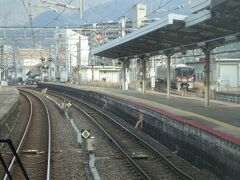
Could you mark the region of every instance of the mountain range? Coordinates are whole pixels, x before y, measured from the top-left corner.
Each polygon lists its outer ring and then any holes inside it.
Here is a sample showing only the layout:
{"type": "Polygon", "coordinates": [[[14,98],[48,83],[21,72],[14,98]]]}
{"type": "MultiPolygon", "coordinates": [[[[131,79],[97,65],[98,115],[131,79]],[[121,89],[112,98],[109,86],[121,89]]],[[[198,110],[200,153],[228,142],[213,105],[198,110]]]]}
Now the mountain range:
{"type": "MultiPolygon", "coordinates": [[[[102,22],[111,21],[115,21],[119,19],[123,15],[127,17],[127,18],[131,18],[133,7],[137,2],[140,2],[140,0],[84,0],[84,6],[83,19],[80,19],[80,14],[75,10],[71,10],[58,7],[39,7],[40,0],[0,0],[0,26],[17,27],[30,27],[30,18],[32,19],[32,23],[33,27],[44,27],[48,26],[57,27],[55,26],[64,27],[70,27],[74,26],[77,27],[81,24],[95,23],[102,22]],[[31,13],[31,16],[27,15],[31,13]]],[[[190,0],[142,0],[141,2],[147,4],[147,14],[157,15],[154,17],[158,17],[164,13],[167,13],[166,9],[169,10],[176,8],[179,4],[186,3],[190,0]],[[150,13],[159,8],[165,8],[165,10],[160,12],[162,14],[156,14],[150,13]]],[[[0,34],[6,34],[5,40],[14,41],[16,46],[32,46],[33,41],[18,39],[15,38],[11,39],[7,37],[12,35],[12,37],[25,35],[30,36],[32,35],[31,29],[23,29],[12,29],[5,32],[5,28],[0,30],[0,34]]],[[[69,4],[70,1],[72,6],[79,7],[78,0],[50,0],[53,2],[64,4],[69,4]]],[[[49,34],[53,34],[53,29],[48,29],[47,32],[49,34]]],[[[39,31],[34,29],[35,38],[38,35],[39,31]]],[[[178,12],[182,13],[180,9],[178,12]]],[[[37,44],[41,42],[36,41],[37,44]]]]}
{"type": "MultiPolygon", "coordinates": [[[[0,3],[0,25],[5,26],[28,26],[30,21],[26,10],[26,8],[31,15],[33,26],[43,26],[51,22],[53,23],[49,25],[69,26],[73,25],[77,25],[85,23],[95,23],[103,21],[118,20],[120,16],[124,15],[129,18],[131,17],[132,9],[133,5],[139,2],[145,3],[147,5],[147,9],[148,13],[150,13],[159,7],[164,7],[165,9],[169,9],[174,8],[178,5],[182,3],[186,3],[188,0],[149,0],[141,0],[143,1],[135,0],[84,0],[84,8],[83,19],[80,20],[79,12],[72,10],[67,9],[61,14],[64,9],[56,6],[51,8],[47,7],[45,3],[40,5],[40,0],[1,0],[0,3]],[[41,6],[45,4],[45,8],[41,6]]],[[[61,4],[70,4],[75,7],[79,7],[79,0],[50,0],[54,2],[61,4]]]]}
{"type": "MultiPolygon", "coordinates": [[[[131,17],[132,10],[129,10],[131,6],[135,4],[138,0],[132,0],[132,1],[131,5],[129,0],[113,0],[105,3],[99,4],[96,6],[90,7],[85,10],[83,14],[83,19],[80,19],[80,15],[79,12],[70,10],[66,10],[57,20],[53,21],[54,26],[55,25],[57,24],[63,26],[72,26],[82,24],[94,23],[99,22],[113,21],[118,20],[120,16],[125,15],[129,17],[131,17]],[[127,12],[126,14],[124,13],[127,12]]],[[[50,11],[47,11],[43,12],[33,19],[33,25],[37,26],[41,26],[45,24],[50,20],[55,18],[59,13],[59,12],[50,11]]],[[[148,1],[149,8],[151,5],[150,1],[148,1]]]]}

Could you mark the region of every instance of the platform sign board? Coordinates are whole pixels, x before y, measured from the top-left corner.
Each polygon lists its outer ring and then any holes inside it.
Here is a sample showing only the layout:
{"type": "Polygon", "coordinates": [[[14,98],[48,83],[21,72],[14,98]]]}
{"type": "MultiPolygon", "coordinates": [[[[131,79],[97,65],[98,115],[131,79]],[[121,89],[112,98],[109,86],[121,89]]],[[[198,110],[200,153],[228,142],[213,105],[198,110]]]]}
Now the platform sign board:
{"type": "Polygon", "coordinates": [[[86,139],[89,138],[90,138],[90,134],[89,130],[85,129],[81,131],[83,132],[81,133],[82,137],[86,139]]]}
{"type": "Polygon", "coordinates": [[[155,76],[155,69],[153,68],[151,68],[150,72],[150,76],[153,77],[155,76]]]}
{"type": "Polygon", "coordinates": [[[69,102],[67,104],[68,109],[69,108],[70,108],[72,104],[69,102]]]}

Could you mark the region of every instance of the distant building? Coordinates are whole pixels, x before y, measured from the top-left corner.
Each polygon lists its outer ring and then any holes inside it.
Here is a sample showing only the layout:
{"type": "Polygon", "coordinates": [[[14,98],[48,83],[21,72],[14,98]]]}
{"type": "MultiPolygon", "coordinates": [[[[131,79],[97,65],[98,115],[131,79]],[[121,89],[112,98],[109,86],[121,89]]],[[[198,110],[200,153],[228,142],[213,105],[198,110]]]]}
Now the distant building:
{"type": "Polygon", "coordinates": [[[93,79],[93,81],[100,81],[105,82],[116,83],[120,81],[120,75],[121,69],[120,67],[106,66],[107,67],[99,66],[94,66],[94,68],[91,66],[83,66],[82,69],[82,80],[83,84],[85,82],[92,81],[92,77],[93,79]]]}
{"type": "MultiPolygon", "coordinates": [[[[226,88],[230,87],[231,88],[239,88],[240,86],[240,59],[230,59],[216,58],[218,59],[213,59],[211,60],[210,69],[210,79],[213,89],[226,88]]],[[[204,72],[205,62],[204,58],[200,58],[200,60],[196,62],[189,62],[185,64],[195,67],[196,80],[199,81],[203,81],[204,83],[204,72]]]]}
{"type": "Polygon", "coordinates": [[[53,54],[55,61],[56,71],[55,76],[57,81],[63,82],[71,80],[77,80],[77,71],[81,71],[82,74],[80,79],[84,80],[84,75],[88,76],[88,73],[83,72],[83,70],[77,68],[81,66],[81,68],[86,67],[91,64],[94,65],[94,68],[103,63],[105,64],[104,69],[106,69],[108,65],[112,66],[112,62],[108,63],[108,58],[101,58],[100,60],[94,57],[89,57],[89,53],[90,49],[94,48],[100,45],[117,38],[121,37],[126,34],[130,33],[134,30],[152,22],[159,19],[152,19],[150,20],[146,19],[146,5],[142,4],[139,4],[134,7],[134,11],[132,20],[126,20],[125,18],[118,21],[111,21],[89,24],[84,24],[79,27],[79,29],[70,30],[64,29],[60,29],[56,30],[55,35],[55,44],[56,47],[55,58],[53,54]],[[81,59],[77,62],[77,58],[81,59]],[[133,29],[133,25],[135,26],[133,29]]]}
{"type": "Polygon", "coordinates": [[[70,81],[73,80],[74,76],[74,72],[76,68],[82,64],[84,64],[82,65],[88,64],[88,58],[89,52],[88,39],[87,37],[79,34],[79,33],[69,29],[57,29],[55,33],[55,38],[56,50],[54,60],[55,58],[55,64],[56,68],[55,75],[56,80],[60,82],[70,81]],[[77,61],[80,56],[80,62],[77,61]]]}
{"type": "Polygon", "coordinates": [[[16,66],[15,57],[15,53],[13,49],[13,47],[6,45],[1,45],[0,48],[0,81],[2,80],[6,81],[10,81],[14,78],[16,78],[16,66]]]}
{"type": "MultiPolygon", "coordinates": [[[[96,47],[109,41],[120,37],[122,36],[121,26],[122,26],[121,22],[117,21],[106,21],[108,22],[104,22],[89,24],[85,24],[80,26],[80,30],[77,30],[75,31],[89,38],[89,46],[92,48],[96,47]]],[[[125,26],[125,33],[127,34],[131,32],[132,32],[132,22],[129,20],[127,20],[125,26]]]]}
{"type": "Polygon", "coordinates": [[[119,21],[112,21],[102,22],[90,24],[84,24],[80,26],[80,30],[75,31],[85,36],[89,37],[89,44],[90,48],[94,48],[100,45],[117,38],[122,37],[123,34],[128,34],[137,29],[154,21],[159,20],[158,18],[151,19],[147,19],[146,14],[146,9],[147,9],[145,4],[139,4],[135,6],[134,7],[131,19],[124,19],[125,24],[123,26],[122,21],[123,16],[119,21]],[[124,33],[122,32],[125,31],[124,33]]]}
{"type": "Polygon", "coordinates": [[[147,9],[145,4],[138,4],[133,8],[132,23],[132,27],[135,29],[137,29],[143,26],[146,20],[146,16],[147,10],[145,9],[147,9]]]}
{"type": "Polygon", "coordinates": [[[39,48],[20,48],[18,51],[16,58],[16,66],[17,78],[18,78],[23,81],[27,80],[30,74],[30,71],[32,76],[40,76],[40,69],[42,65],[41,62],[41,58],[45,59],[47,61],[49,57],[50,53],[50,52],[45,49],[39,48]]]}
{"type": "Polygon", "coordinates": [[[89,54],[90,50],[88,38],[87,36],[79,35],[79,40],[77,44],[77,55],[80,59],[79,58],[79,63],[76,64],[80,66],[85,66],[89,65],[89,54]]]}

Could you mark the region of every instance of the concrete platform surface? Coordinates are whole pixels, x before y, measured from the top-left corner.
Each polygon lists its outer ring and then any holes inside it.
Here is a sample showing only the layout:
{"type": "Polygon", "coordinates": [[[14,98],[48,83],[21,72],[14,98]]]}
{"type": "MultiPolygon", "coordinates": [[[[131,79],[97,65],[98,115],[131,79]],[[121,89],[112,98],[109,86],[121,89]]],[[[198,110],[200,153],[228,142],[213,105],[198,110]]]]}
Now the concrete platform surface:
{"type": "Polygon", "coordinates": [[[0,126],[3,123],[2,120],[8,113],[11,109],[17,102],[19,97],[19,93],[17,89],[13,87],[9,86],[0,86],[0,126]]]}
{"type": "Polygon", "coordinates": [[[81,86],[66,84],[63,85],[89,91],[93,91],[107,95],[113,96],[128,101],[134,102],[144,106],[145,105],[148,107],[160,110],[167,113],[165,114],[183,118],[190,121],[187,122],[196,126],[211,132],[217,135],[227,139],[235,143],[240,144],[240,105],[238,104],[224,102],[222,101],[210,100],[210,107],[204,107],[204,99],[196,97],[184,97],[175,95],[171,95],[171,99],[169,100],[167,99],[166,94],[155,92],[149,91],[144,94],[133,90],[123,91],[118,89],[102,88],[99,87],[81,86]]]}

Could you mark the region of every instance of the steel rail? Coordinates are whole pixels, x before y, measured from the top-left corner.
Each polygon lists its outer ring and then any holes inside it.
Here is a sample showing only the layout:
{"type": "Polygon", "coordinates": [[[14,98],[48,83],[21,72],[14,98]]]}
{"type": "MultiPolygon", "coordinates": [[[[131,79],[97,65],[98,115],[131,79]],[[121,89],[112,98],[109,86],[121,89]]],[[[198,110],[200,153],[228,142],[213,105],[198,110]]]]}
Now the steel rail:
{"type": "MultiPolygon", "coordinates": [[[[45,108],[47,114],[48,120],[48,150],[47,167],[47,175],[46,179],[49,180],[50,180],[51,166],[51,121],[48,109],[45,103],[42,99],[42,98],[35,94],[26,90],[20,89],[19,89],[24,96],[27,97],[27,98],[31,105],[31,110],[28,122],[27,127],[24,132],[24,134],[19,145],[17,149],[17,154],[21,148],[25,138],[28,131],[29,126],[31,122],[32,116],[32,102],[28,96],[22,92],[28,93],[34,96],[41,101],[45,108]]],[[[9,167],[9,171],[11,170],[15,161],[15,157],[11,162],[11,163],[9,167]]],[[[4,180],[6,180],[7,179],[7,175],[5,175],[4,180]]]]}
{"type": "MultiPolygon", "coordinates": [[[[20,149],[21,149],[27,133],[32,119],[32,113],[33,109],[32,102],[28,96],[26,94],[22,93],[21,94],[26,97],[30,105],[30,111],[29,115],[28,122],[24,131],[23,135],[17,148],[16,152],[19,153],[20,149]]],[[[15,155],[11,161],[10,165],[9,165],[8,169],[9,173],[12,169],[14,163],[16,159],[15,155]]],[[[4,179],[5,180],[9,177],[7,176],[9,175],[5,174],[4,179]]]]}
{"type": "MultiPolygon", "coordinates": [[[[114,144],[122,153],[130,162],[130,163],[134,165],[137,170],[138,168],[138,170],[145,179],[150,180],[151,180],[151,176],[150,178],[147,173],[131,158],[132,157],[127,154],[127,153],[114,139],[99,123],[86,112],[76,105],[77,104],[72,103],[72,105],[76,107],[76,108],[82,112],[95,123],[98,127],[114,144]]],[[[70,97],[67,95],[66,95],[66,96],[70,97]]]]}
{"type": "Polygon", "coordinates": [[[42,99],[42,98],[35,94],[29,91],[21,89],[21,90],[31,94],[39,99],[43,104],[46,110],[48,119],[48,151],[47,166],[47,175],[46,180],[50,180],[51,166],[51,143],[52,145],[51,140],[51,120],[49,112],[47,106],[43,100],[42,99]]]}
{"type": "MultiPolygon", "coordinates": [[[[94,109],[100,113],[101,114],[112,120],[113,122],[125,130],[125,131],[133,136],[139,140],[147,147],[148,147],[162,158],[176,173],[180,176],[185,179],[193,180],[194,178],[182,171],[168,160],[166,157],[159,152],[150,144],[142,139],[132,132],[116,121],[111,117],[105,113],[96,108],[89,104],[88,104],[85,102],[69,95],[61,93],[54,91],[52,92],[57,93],[63,96],[66,96],[70,98],[76,100],[74,101],[80,102],[94,109]]],[[[85,114],[89,117],[92,117],[87,114],[85,114]]],[[[75,106],[74,102],[73,105],[75,106]]],[[[55,93],[54,95],[56,95],[55,93]]],[[[134,161],[133,159],[132,161],[134,161]]]]}

